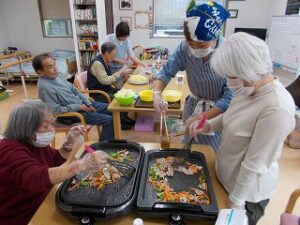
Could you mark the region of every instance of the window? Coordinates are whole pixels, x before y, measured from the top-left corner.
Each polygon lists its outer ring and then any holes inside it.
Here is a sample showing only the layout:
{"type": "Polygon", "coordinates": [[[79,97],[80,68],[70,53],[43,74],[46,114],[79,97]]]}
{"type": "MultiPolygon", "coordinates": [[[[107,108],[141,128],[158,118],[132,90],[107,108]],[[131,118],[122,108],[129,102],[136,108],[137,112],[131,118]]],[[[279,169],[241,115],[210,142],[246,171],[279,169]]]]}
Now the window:
{"type": "Polygon", "coordinates": [[[288,0],[286,10],[286,15],[300,14],[300,0],[288,0]]]}
{"type": "Polygon", "coordinates": [[[40,12],[42,27],[44,37],[72,37],[72,29],[70,15],[69,1],[67,0],[38,0],[40,12]]]}
{"type": "Polygon", "coordinates": [[[44,36],[51,37],[63,36],[68,37],[68,36],[72,36],[71,21],[72,20],[62,20],[55,19],[51,20],[43,20],[44,26],[44,36]]]}
{"type": "MultiPolygon", "coordinates": [[[[190,0],[153,0],[153,37],[183,37],[183,24],[185,17],[185,13],[190,0]]],[[[217,0],[220,4],[225,5],[225,0],[217,0]]]]}

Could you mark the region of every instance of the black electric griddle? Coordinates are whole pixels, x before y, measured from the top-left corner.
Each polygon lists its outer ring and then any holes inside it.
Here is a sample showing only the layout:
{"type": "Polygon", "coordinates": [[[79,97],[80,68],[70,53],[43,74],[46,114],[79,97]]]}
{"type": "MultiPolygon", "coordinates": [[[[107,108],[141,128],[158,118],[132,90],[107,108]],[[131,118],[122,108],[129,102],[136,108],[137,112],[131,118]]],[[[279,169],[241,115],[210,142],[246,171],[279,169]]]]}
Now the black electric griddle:
{"type": "MultiPolygon", "coordinates": [[[[185,218],[191,219],[210,220],[216,220],[218,213],[218,207],[213,187],[206,162],[205,156],[199,152],[190,152],[185,158],[185,160],[203,167],[204,172],[207,180],[208,193],[210,200],[210,205],[198,205],[185,203],[169,202],[160,202],[157,198],[155,190],[153,189],[148,181],[148,169],[154,162],[158,158],[172,156],[178,156],[179,149],[169,149],[167,150],[152,150],[146,152],[145,157],[141,181],[138,195],[137,206],[137,211],[140,217],[169,217],[173,215],[179,215],[185,218]]],[[[167,177],[171,187],[176,191],[186,191],[190,190],[190,187],[197,187],[199,176],[195,175],[190,176],[180,173],[175,173],[172,178],[167,177]]]]}
{"type": "MultiPolygon", "coordinates": [[[[126,161],[126,163],[135,167],[135,172],[130,176],[125,176],[115,183],[106,185],[102,190],[96,190],[95,188],[87,187],[81,187],[72,191],[68,191],[73,178],[66,180],[61,186],[57,192],[56,197],[56,205],[58,209],[72,217],[75,218],[89,217],[97,220],[102,219],[109,219],[128,214],[134,205],[136,200],[141,173],[141,168],[143,164],[144,152],[144,148],[140,145],[136,143],[124,141],[111,141],[109,142],[104,142],[91,145],[92,148],[96,150],[101,150],[110,153],[114,153],[122,149],[126,149],[134,160],[130,161],[126,161]]],[[[82,157],[86,153],[83,153],[82,157]]]]}

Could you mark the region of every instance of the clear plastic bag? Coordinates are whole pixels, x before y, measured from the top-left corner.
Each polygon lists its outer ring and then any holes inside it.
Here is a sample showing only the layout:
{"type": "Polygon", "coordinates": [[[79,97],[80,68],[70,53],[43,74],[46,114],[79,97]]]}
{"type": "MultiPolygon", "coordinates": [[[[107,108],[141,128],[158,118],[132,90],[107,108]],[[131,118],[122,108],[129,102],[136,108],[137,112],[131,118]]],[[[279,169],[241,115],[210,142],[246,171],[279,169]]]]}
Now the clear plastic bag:
{"type": "Polygon", "coordinates": [[[169,117],[166,122],[167,122],[167,124],[168,130],[171,135],[171,133],[184,132],[186,129],[186,127],[182,119],[175,118],[169,117]]]}

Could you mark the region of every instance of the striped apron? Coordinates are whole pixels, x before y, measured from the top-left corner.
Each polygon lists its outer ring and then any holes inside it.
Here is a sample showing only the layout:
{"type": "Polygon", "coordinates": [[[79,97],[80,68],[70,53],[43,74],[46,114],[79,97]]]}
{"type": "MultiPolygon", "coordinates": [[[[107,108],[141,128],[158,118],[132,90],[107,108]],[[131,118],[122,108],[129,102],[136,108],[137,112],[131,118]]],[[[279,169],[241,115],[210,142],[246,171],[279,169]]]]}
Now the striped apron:
{"type": "MultiPolygon", "coordinates": [[[[223,88],[225,83],[225,79],[216,74],[210,67],[210,60],[206,62],[191,55],[186,61],[186,69],[187,79],[191,94],[186,98],[184,109],[183,120],[186,121],[190,117],[208,110],[214,106],[214,102],[222,96],[223,92],[223,88]]],[[[192,143],[204,144],[211,145],[216,152],[219,148],[221,140],[221,131],[217,131],[214,135],[199,135],[197,142],[194,139],[192,143]]],[[[186,135],[183,140],[184,144],[190,141],[191,137],[186,135]]]]}

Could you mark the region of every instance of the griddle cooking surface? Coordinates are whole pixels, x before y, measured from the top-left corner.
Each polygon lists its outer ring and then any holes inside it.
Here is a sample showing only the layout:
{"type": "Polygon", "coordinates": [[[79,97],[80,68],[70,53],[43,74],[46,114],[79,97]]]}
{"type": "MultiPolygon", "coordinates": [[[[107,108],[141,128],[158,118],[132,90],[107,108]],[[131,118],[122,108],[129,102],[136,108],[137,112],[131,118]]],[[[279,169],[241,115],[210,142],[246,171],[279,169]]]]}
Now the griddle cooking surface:
{"type": "Polygon", "coordinates": [[[102,150],[108,153],[108,154],[117,152],[118,150],[125,149],[129,152],[129,156],[134,160],[130,161],[125,161],[126,163],[131,165],[135,167],[136,171],[133,176],[129,178],[123,177],[115,183],[110,184],[106,185],[103,189],[99,190],[91,187],[80,187],[77,189],[70,191],[68,191],[73,178],[68,180],[64,185],[61,192],[61,197],[65,204],[71,205],[88,206],[92,207],[95,206],[100,206],[111,207],[121,205],[130,199],[133,193],[136,177],[136,175],[141,155],[140,150],[133,145],[127,144],[114,144],[114,147],[110,144],[95,144],[90,146],[94,149],[102,150]]]}
{"type": "MultiPolygon", "coordinates": [[[[155,150],[149,151],[146,153],[143,170],[140,188],[138,198],[137,206],[139,211],[148,212],[150,216],[152,210],[156,210],[152,207],[154,207],[156,203],[170,203],[168,202],[164,202],[159,200],[156,195],[156,192],[148,181],[149,176],[148,173],[148,169],[154,164],[156,159],[164,157],[173,156],[177,157],[179,149],[172,149],[170,150],[160,150],[162,151],[155,150]]],[[[205,158],[203,154],[198,152],[193,152],[184,160],[189,162],[203,167],[203,170],[206,176],[208,189],[208,194],[210,201],[210,205],[198,204],[193,204],[183,203],[186,205],[190,205],[193,210],[194,211],[190,213],[195,213],[195,215],[201,217],[201,213],[202,214],[212,215],[217,214],[218,210],[217,204],[213,188],[210,178],[205,158]]],[[[199,183],[199,173],[192,175],[187,175],[178,172],[174,172],[174,177],[167,177],[170,187],[174,189],[174,191],[188,191],[192,193],[191,187],[199,189],[198,185],[199,183]]],[[[177,202],[171,204],[180,206],[182,203],[177,202]]],[[[164,212],[166,212],[168,208],[164,208],[164,212]]],[[[169,210],[173,212],[174,208],[169,210]]]]}

